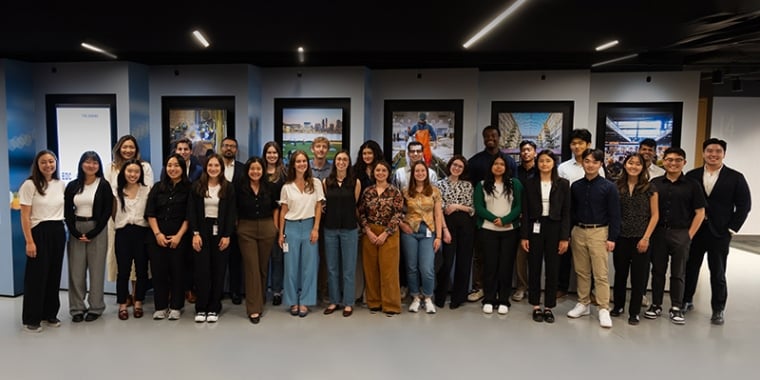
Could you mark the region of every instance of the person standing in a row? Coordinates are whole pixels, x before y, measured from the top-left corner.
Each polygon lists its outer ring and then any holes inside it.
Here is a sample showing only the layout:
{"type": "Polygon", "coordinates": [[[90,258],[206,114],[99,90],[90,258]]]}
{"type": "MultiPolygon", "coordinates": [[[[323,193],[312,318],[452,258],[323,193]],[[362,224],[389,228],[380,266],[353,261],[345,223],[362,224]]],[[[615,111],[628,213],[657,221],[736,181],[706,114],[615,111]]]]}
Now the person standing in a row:
{"type": "MultiPolygon", "coordinates": [[[[285,182],[287,175],[287,171],[283,162],[282,151],[278,143],[274,141],[270,141],[264,144],[262,155],[266,163],[265,170],[265,177],[266,181],[273,185],[272,190],[279,201],[281,189],[285,182]]],[[[270,258],[271,272],[272,306],[280,306],[282,302],[283,280],[284,272],[283,251],[277,241],[278,237],[275,237],[275,244],[273,244],[270,258]]],[[[282,233],[279,229],[283,227],[279,223],[279,214],[276,223],[278,230],[277,236],[282,233]]]]}

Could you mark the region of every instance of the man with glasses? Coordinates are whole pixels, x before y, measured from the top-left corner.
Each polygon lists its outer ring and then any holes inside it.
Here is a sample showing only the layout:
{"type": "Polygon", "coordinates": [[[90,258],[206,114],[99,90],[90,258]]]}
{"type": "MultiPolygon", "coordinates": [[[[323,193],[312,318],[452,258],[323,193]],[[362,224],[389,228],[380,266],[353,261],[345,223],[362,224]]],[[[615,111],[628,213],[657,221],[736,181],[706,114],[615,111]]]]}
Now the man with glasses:
{"type": "MultiPolygon", "coordinates": [[[[229,256],[229,290],[232,303],[237,305],[242,303],[242,258],[237,240],[237,236],[234,232],[230,235],[229,256]]],[[[232,137],[225,137],[222,142],[221,149],[221,153],[224,163],[224,175],[227,180],[234,185],[239,181],[245,169],[244,164],[236,160],[236,156],[238,151],[238,144],[236,139],[232,137]]]]}
{"type": "MultiPolygon", "coordinates": [[[[408,185],[411,172],[412,163],[419,161],[424,161],[423,154],[423,145],[418,141],[413,141],[408,143],[407,148],[407,162],[405,166],[396,169],[393,182],[402,192],[405,191],[408,185]]],[[[437,176],[434,170],[429,167],[428,168],[429,177],[431,184],[437,183],[437,176]]]]}
{"type": "Polygon", "coordinates": [[[670,146],[665,152],[664,157],[665,175],[656,178],[651,181],[657,188],[659,196],[659,221],[651,237],[652,257],[652,304],[643,316],[649,319],[656,319],[661,315],[666,274],[670,260],[670,289],[671,307],[669,311],[669,317],[672,323],[681,325],[686,323],[683,312],[684,281],[686,264],[692,239],[701,225],[705,215],[705,199],[699,183],[685,176],[682,172],[686,162],[684,149],[670,146]]]}

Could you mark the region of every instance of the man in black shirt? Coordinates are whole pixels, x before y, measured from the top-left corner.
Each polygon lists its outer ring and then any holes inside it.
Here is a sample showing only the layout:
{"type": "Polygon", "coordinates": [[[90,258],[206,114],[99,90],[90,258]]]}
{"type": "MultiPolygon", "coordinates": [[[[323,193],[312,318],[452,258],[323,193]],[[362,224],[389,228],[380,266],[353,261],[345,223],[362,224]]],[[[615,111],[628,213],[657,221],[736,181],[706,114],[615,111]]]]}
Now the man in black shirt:
{"type": "Polygon", "coordinates": [[[659,221],[652,236],[652,304],[644,316],[649,319],[655,319],[661,315],[666,272],[670,258],[670,288],[671,308],[669,312],[670,321],[676,324],[685,324],[682,306],[684,291],[685,268],[691,241],[702,223],[705,213],[705,200],[702,190],[697,182],[686,177],[682,171],[686,163],[684,149],[672,147],[666,150],[664,156],[665,175],[652,180],[658,190],[659,198],[659,221]]]}
{"type": "MultiPolygon", "coordinates": [[[[523,185],[527,180],[537,175],[538,171],[536,164],[536,143],[530,140],[524,140],[519,144],[520,154],[520,165],[517,166],[517,177],[523,185]]],[[[520,244],[518,247],[515,264],[516,279],[517,279],[516,289],[511,299],[518,302],[523,299],[528,288],[528,271],[527,254],[520,244]]]]}

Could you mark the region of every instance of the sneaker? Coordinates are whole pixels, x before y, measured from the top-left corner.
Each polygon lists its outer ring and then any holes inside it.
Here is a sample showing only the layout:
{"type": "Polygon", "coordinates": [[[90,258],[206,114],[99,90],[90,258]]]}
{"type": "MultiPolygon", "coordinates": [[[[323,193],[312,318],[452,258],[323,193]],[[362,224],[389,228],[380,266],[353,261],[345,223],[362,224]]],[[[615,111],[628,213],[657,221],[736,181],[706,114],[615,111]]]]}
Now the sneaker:
{"type": "Polygon", "coordinates": [[[599,323],[600,321],[600,326],[604,328],[611,328],[612,326],[612,321],[610,316],[610,312],[606,309],[600,309],[598,313],[599,323]]]}
{"type": "Polygon", "coordinates": [[[493,305],[491,304],[484,304],[482,308],[482,311],[486,314],[492,314],[493,312],[493,305]]]}
{"type": "Polygon", "coordinates": [[[42,327],[39,325],[23,325],[23,331],[33,333],[38,333],[42,332],[42,327]]]}
{"type": "Polygon", "coordinates": [[[476,302],[484,298],[484,293],[482,289],[472,291],[467,297],[468,302],[476,302]]]}
{"type": "Polygon", "coordinates": [[[671,322],[675,324],[682,325],[686,323],[683,312],[677,307],[672,307],[669,311],[669,317],[671,322]]]}
{"type": "Polygon", "coordinates": [[[60,327],[61,325],[61,321],[57,318],[51,318],[44,321],[43,322],[49,327],[60,327]]]}
{"type": "Polygon", "coordinates": [[[158,310],[154,312],[153,317],[154,320],[162,320],[166,318],[168,313],[168,309],[164,310],[158,310]]]}
{"type": "Polygon", "coordinates": [[[649,307],[650,305],[650,301],[646,295],[643,295],[642,298],[642,304],[641,302],[642,307],[649,307]]]}
{"type": "Polygon", "coordinates": [[[694,310],[695,307],[693,303],[691,302],[684,302],[682,310],[684,314],[685,314],[690,311],[694,310]]]}
{"type": "Polygon", "coordinates": [[[619,308],[612,307],[614,308],[610,311],[610,316],[615,317],[617,317],[623,314],[624,310],[625,309],[621,307],[619,308]]]}
{"type": "Polygon", "coordinates": [[[425,298],[425,310],[427,314],[435,314],[436,312],[436,308],[434,304],[432,299],[430,297],[426,297],[428,298],[425,298]]]}
{"type": "Polygon", "coordinates": [[[566,315],[570,318],[578,318],[582,316],[586,316],[590,314],[590,307],[581,303],[577,303],[574,308],[570,310],[566,315]]]}
{"type": "Polygon", "coordinates": [[[207,318],[206,313],[202,312],[198,312],[195,314],[194,321],[197,323],[201,323],[206,322],[207,318]]]}
{"type": "Polygon", "coordinates": [[[648,310],[644,312],[644,317],[648,319],[655,319],[662,315],[662,307],[657,305],[651,305],[648,310]]]}
{"type": "Polygon", "coordinates": [[[408,310],[411,312],[416,313],[418,312],[421,305],[421,300],[418,295],[417,297],[415,297],[410,305],[408,310]]]}
{"type": "Polygon", "coordinates": [[[171,309],[170,310],[168,314],[168,319],[171,320],[179,320],[181,315],[181,310],[171,309]]]}
{"type": "Polygon", "coordinates": [[[525,296],[525,291],[519,289],[515,291],[515,292],[511,297],[513,301],[520,302],[525,296]]]}
{"type": "Polygon", "coordinates": [[[639,315],[630,315],[628,319],[628,324],[631,325],[638,325],[640,320],[639,315]]]}
{"type": "Polygon", "coordinates": [[[497,313],[501,315],[505,315],[508,313],[509,309],[507,305],[499,305],[497,309],[497,313]]]}
{"type": "Polygon", "coordinates": [[[206,321],[209,323],[214,323],[218,321],[219,319],[219,317],[217,313],[215,312],[209,312],[206,317],[206,321]]]}

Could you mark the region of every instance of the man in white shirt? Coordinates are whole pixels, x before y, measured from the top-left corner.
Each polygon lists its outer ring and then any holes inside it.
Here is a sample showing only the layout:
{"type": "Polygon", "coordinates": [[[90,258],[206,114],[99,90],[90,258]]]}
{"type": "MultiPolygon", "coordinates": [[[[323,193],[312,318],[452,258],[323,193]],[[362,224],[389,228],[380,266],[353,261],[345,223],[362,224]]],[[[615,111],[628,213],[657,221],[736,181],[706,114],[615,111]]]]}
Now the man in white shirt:
{"type": "MultiPolygon", "coordinates": [[[[243,270],[242,259],[239,246],[237,241],[237,237],[234,232],[230,237],[228,271],[229,269],[229,286],[230,298],[233,304],[238,305],[242,303],[242,276],[243,270]]],[[[238,144],[236,139],[228,136],[222,140],[221,149],[221,153],[224,163],[224,175],[227,180],[233,184],[237,183],[244,174],[244,164],[236,160],[236,156],[238,151],[238,144]]]]}
{"type": "Polygon", "coordinates": [[[646,162],[646,166],[649,174],[650,180],[656,177],[660,176],[665,175],[665,170],[657,165],[657,160],[656,151],[657,145],[655,140],[650,138],[646,138],[640,142],[638,152],[640,154],[645,158],[646,162]]]}
{"type": "MultiPolygon", "coordinates": [[[[423,144],[417,141],[408,142],[407,151],[407,164],[401,168],[397,168],[394,174],[393,182],[402,192],[408,187],[412,164],[417,161],[423,161],[423,144]]],[[[431,184],[437,183],[437,176],[434,170],[428,167],[428,173],[431,184]]]]}

